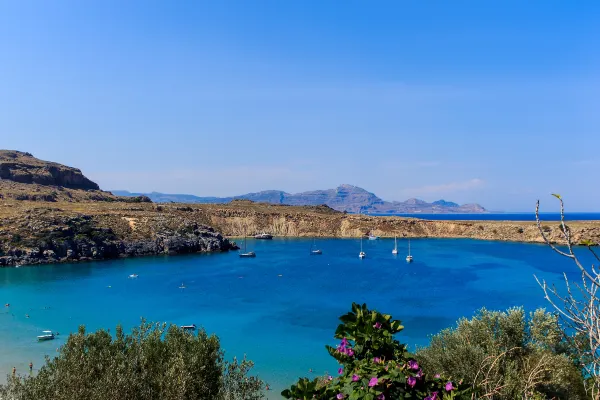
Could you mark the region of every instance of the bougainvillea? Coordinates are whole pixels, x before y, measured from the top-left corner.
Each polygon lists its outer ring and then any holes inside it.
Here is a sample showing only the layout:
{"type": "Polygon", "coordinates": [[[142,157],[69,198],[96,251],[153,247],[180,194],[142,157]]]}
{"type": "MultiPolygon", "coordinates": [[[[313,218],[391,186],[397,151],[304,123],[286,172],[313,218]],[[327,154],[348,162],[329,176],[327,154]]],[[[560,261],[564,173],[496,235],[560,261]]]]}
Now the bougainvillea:
{"type": "Polygon", "coordinates": [[[406,346],[394,339],[394,335],[404,328],[399,320],[393,320],[391,315],[382,314],[374,310],[369,310],[365,304],[361,305],[353,303],[351,312],[340,317],[341,322],[334,335],[340,342],[336,347],[326,346],[329,353],[340,365],[337,377],[319,378],[312,380],[302,378],[290,388],[283,391],[282,396],[288,399],[354,400],[417,399],[432,400],[470,397],[464,389],[459,389],[459,384],[437,374],[430,378],[424,374],[417,360],[407,351],[406,346]]]}

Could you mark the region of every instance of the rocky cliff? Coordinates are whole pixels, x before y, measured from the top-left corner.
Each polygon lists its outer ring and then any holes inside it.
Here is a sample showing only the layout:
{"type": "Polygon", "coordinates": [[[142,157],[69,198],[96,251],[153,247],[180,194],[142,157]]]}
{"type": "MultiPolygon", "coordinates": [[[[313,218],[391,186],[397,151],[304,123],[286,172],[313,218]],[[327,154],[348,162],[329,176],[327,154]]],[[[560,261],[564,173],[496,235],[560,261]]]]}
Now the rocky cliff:
{"type": "Polygon", "coordinates": [[[9,180],[20,183],[45,185],[46,186],[58,186],[70,189],[93,190],[99,190],[99,186],[84,176],[80,170],[60,164],[36,159],[32,154],[24,152],[7,150],[0,150],[0,179],[9,180]]]}
{"type": "Polygon", "coordinates": [[[29,153],[10,150],[0,150],[0,199],[9,199],[29,201],[55,202],[60,201],[73,202],[106,201],[113,202],[117,201],[135,203],[152,201],[146,196],[136,196],[120,197],[108,192],[100,190],[98,185],[83,175],[79,169],[52,162],[40,160],[29,153]]]}
{"type": "MultiPolygon", "coordinates": [[[[187,213],[175,209],[165,213],[149,204],[145,207],[133,207],[126,203],[115,203],[108,207],[94,207],[92,203],[72,208],[72,203],[61,204],[65,208],[42,206],[37,202],[35,207],[27,207],[29,202],[20,201],[13,204],[4,203],[0,221],[0,266],[8,266],[21,264],[38,264],[95,260],[163,254],[178,254],[204,252],[219,252],[237,248],[212,228],[187,217],[187,213]]],[[[97,203],[106,206],[107,203],[97,203]]]]}

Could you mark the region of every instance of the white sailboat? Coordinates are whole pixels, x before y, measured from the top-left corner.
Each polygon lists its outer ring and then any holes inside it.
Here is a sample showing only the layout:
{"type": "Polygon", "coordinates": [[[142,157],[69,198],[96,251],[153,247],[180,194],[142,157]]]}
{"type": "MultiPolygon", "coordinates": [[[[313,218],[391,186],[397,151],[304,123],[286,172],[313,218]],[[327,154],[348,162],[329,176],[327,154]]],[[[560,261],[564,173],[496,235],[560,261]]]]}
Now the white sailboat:
{"type": "Polygon", "coordinates": [[[359,258],[362,259],[366,257],[366,253],[363,250],[363,238],[361,235],[361,250],[359,254],[359,258]]]}
{"type": "Polygon", "coordinates": [[[246,245],[247,247],[246,241],[247,243],[246,237],[244,237],[244,252],[240,252],[239,255],[240,258],[252,258],[256,257],[256,255],[254,251],[247,252],[246,245]]]}
{"type": "Polygon", "coordinates": [[[396,235],[394,239],[395,241],[395,245],[393,251],[392,249],[392,254],[395,255],[399,254],[398,253],[397,243],[397,239],[396,235]]]}
{"type": "Polygon", "coordinates": [[[313,241],[311,246],[310,255],[322,255],[322,251],[319,249],[315,248],[315,238],[313,238],[313,241]]]}
{"type": "Polygon", "coordinates": [[[408,239],[408,254],[406,258],[406,261],[409,263],[413,262],[413,257],[410,253],[410,239],[408,239]]]}

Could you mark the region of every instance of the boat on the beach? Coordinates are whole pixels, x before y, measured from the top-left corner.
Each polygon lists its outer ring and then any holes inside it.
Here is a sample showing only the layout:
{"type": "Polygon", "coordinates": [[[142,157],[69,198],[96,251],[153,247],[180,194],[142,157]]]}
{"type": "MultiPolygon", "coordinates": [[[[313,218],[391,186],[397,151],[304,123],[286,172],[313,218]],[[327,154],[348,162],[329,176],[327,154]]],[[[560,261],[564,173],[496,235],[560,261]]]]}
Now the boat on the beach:
{"type": "Polygon", "coordinates": [[[395,235],[394,241],[395,245],[393,251],[392,249],[392,254],[395,255],[399,254],[398,253],[397,242],[397,238],[395,235]]]}
{"type": "Polygon", "coordinates": [[[242,258],[252,258],[256,257],[256,256],[255,252],[251,251],[248,252],[247,249],[247,241],[245,237],[244,238],[244,251],[239,253],[239,257],[242,258]]]}
{"type": "Polygon", "coordinates": [[[256,235],[255,234],[255,239],[269,240],[273,239],[273,235],[266,233],[261,233],[256,235]]]}
{"type": "Polygon", "coordinates": [[[413,257],[410,252],[410,239],[408,239],[408,254],[406,258],[406,261],[409,263],[413,262],[413,257]]]}
{"type": "Polygon", "coordinates": [[[41,332],[44,334],[37,336],[37,340],[40,341],[46,341],[55,339],[55,336],[53,332],[51,331],[46,330],[41,332]]]}
{"type": "Polygon", "coordinates": [[[313,237],[313,242],[312,242],[310,251],[310,255],[322,255],[322,251],[320,249],[316,249],[315,246],[315,240],[313,237]]]}
{"type": "Polygon", "coordinates": [[[192,324],[188,325],[183,325],[179,327],[185,331],[192,331],[196,330],[196,326],[195,324],[192,324]]]}

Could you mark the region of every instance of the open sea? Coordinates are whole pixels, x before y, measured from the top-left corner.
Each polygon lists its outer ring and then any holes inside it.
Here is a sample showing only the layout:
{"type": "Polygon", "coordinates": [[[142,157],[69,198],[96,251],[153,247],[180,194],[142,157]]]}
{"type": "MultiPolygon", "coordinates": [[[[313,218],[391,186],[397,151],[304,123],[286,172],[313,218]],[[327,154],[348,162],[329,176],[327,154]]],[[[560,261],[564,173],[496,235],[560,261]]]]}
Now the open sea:
{"type": "MultiPolygon", "coordinates": [[[[547,305],[533,275],[558,283],[564,270],[575,280],[580,276],[571,263],[543,245],[457,239],[417,239],[410,242],[415,262],[410,264],[405,263],[406,241],[399,242],[400,256],[391,255],[394,240],[363,241],[367,259],[358,259],[359,239],[321,239],[316,242],[323,256],[309,256],[311,239],[275,239],[271,241],[249,241],[248,248],[257,252],[256,259],[240,259],[236,252],[209,255],[167,256],[72,264],[0,269],[0,376],[5,377],[14,365],[21,374],[28,371],[27,363],[33,361],[35,370],[41,365],[44,354],[52,354],[81,323],[91,330],[115,327],[119,322],[128,328],[138,324],[142,316],[152,321],[166,321],[181,325],[194,323],[219,336],[228,358],[245,354],[256,363],[256,372],[275,389],[268,394],[271,399],[280,398],[279,392],[301,376],[315,376],[334,371],[337,367],[324,348],[324,344],[334,344],[333,335],[340,315],[349,311],[352,302],[365,302],[372,307],[401,319],[406,328],[397,338],[414,348],[428,344],[428,336],[453,325],[462,316],[470,316],[481,307],[503,310],[512,306],[525,306],[528,311],[547,305]],[[59,331],[61,335],[54,341],[37,343],[36,336],[43,330],[59,331]],[[128,279],[129,274],[139,274],[138,279],[128,279]]],[[[591,264],[591,259],[582,251],[584,262],[591,264]]]]}
{"type": "MultiPolygon", "coordinates": [[[[435,214],[421,213],[399,214],[370,214],[368,215],[410,217],[423,219],[436,220],[471,220],[494,221],[535,221],[535,212],[507,213],[491,213],[463,214],[435,214]]],[[[565,220],[574,221],[593,221],[600,220],[600,213],[590,212],[581,212],[577,213],[565,213],[565,220]]],[[[541,220],[546,221],[560,221],[560,213],[549,213],[540,213],[541,220]]]]}

